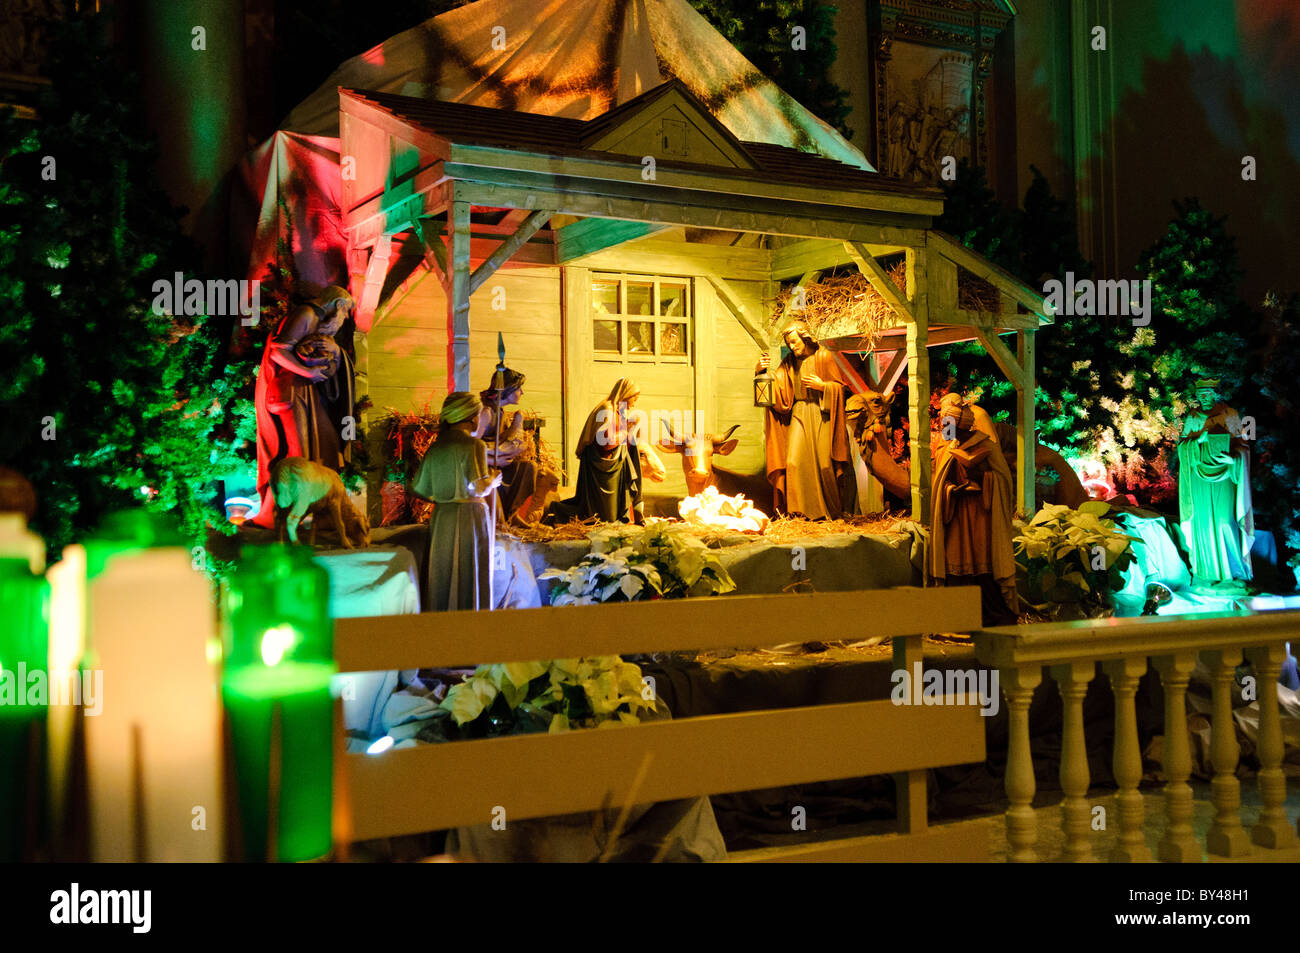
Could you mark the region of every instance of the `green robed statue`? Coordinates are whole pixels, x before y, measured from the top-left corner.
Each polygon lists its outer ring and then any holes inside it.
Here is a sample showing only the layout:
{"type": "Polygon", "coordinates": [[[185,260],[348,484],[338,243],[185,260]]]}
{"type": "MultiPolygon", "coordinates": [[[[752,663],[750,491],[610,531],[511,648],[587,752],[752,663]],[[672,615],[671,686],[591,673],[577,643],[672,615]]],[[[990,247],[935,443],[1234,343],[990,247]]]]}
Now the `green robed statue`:
{"type": "Polygon", "coordinates": [[[1228,583],[1252,579],[1250,555],[1254,535],[1253,512],[1249,479],[1249,454],[1245,441],[1241,439],[1242,423],[1237,411],[1218,400],[1219,380],[1203,379],[1195,382],[1199,409],[1191,410],[1184,421],[1178,449],[1180,523],[1195,582],[1202,584],[1228,583]]]}

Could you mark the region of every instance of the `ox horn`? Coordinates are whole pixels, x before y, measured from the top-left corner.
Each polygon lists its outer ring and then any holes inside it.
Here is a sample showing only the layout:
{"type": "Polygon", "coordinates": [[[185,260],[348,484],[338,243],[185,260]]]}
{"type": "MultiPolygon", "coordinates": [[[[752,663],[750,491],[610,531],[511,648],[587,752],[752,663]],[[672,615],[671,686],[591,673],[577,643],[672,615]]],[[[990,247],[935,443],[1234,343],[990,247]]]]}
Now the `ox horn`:
{"type": "Polygon", "coordinates": [[[726,442],[739,427],[741,425],[733,425],[726,433],[720,436],[714,436],[711,438],[715,448],[720,445],[726,442]]]}

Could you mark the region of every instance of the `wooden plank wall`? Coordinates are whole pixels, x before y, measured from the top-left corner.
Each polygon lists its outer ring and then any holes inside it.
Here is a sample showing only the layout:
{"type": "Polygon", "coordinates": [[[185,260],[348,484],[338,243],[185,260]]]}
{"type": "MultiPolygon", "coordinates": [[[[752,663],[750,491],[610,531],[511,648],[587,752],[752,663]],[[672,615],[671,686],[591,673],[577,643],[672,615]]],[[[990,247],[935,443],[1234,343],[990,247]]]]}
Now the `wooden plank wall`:
{"type": "MultiPolygon", "coordinates": [[[[721,274],[750,313],[766,315],[765,251],[673,242],[653,237],[589,255],[567,269],[571,277],[583,282],[591,269],[662,275],[693,275],[696,315],[696,390],[707,428],[717,433],[740,423],[738,450],[719,464],[739,472],[759,472],[763,466],[763,414],[752,403],[753,368],[761,350],[721,302],[703,271],[721,274]]],[[[502,268],[471,299],[471,384],[476,391],[486,386],[496,362],[496,331],[504,332],[508,365],[527,374],[523,406],[547,418],[542,437],[569,464],[577,427],[591,407],[573,405],[580,377],[571,377],[569,394],[564,391],[565,346],[561,268],[539,267],[502,268]],[[494,288],[505,291],[506,310],[492,310],[494,288]],[[570,420],[564,427],[566,405],[570,420]]],[[[444,292],[431,274],[414,283],[401,299],[384,310],[369,335],[358,335],[358,376],[373,405],[368,418],[372,422],[393,409],[408,413],[430,405],[436,411],[446,393],[446,309],[444,292]]],[[[570,375],[583,375],[584,365],[569,341],[570,375]]],[[[664,463],[679,472],[680,461],[669,458],[664,463]]]]}
{"type": "MultiPolygon", "coordinates": [[[[476,392],[488,386],[497,361],[497,331],[504,332],[507,365],[526,374],[523,406],[547,419],[542,435],[558,452],[562,439],[562,353],[559,269],[548,267],[501,269],[471,297],[471,385],[476,392]],[[497,288],[504,292],[505,310],[492,310],[497,288]]],[[[436,412],[446,393],[446,300],[439,282],[429,274],[377,322],[365,341],[367,389],[373,404],[371,421],[393,409],[406,412],[422,409],[428,402],[436,412]]]]}
{"type": "MultiPolygon", "coordinates": [[[[736,451],[729,456],[716,458],[715,463],[735,472],[756,474],[765,468],[764,435],[764,410],[753,406],[753,386],[754,368],[761,351],[751,336],[733,317],[705,279],[696,284],[702,288],[701,300],[707,300],[713,318],[712,355],[710,365],[701,369],[712,378],[708,391],[712,396],[707,423],[712,432],[722,433],[734,424],[741,425],[735,436],[740,440],[736,451]]],[[[727,280],[728,284],[744,305],[747,313],[766,315],[764,297],[765,281],[727,280]]]]}

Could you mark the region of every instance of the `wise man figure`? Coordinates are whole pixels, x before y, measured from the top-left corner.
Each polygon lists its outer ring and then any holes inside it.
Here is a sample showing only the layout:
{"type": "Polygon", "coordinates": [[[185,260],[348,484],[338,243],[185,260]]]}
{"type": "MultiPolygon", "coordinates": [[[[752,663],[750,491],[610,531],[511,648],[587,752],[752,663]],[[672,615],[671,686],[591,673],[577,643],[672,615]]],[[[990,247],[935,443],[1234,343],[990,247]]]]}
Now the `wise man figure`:
{"type": "Polygon", "coordinates": [[[1012,511],[1013,479],[999,445],[991,419],[981,407],[952,392],[940,399],[940,438],[933,443],[929,568],[931,578],[940,585],[978,584],[984,592],[984,618],[986,624],[1013,624],[1018,612],[1013,549],[1012,511]]]}
{"type": "Polygon", "coordinates": [[[1249,453],[1242,435],[1242,423],[1237,411],[1220,401],[1218,379],[1200,379],[1195,382],[1197,405],[1184,419],[1178,450],[1180,524],[1196,582],[1209,585],[1246,581],[1252,578],[1250,556],[1254,535],[1253,511],[1249,477],[1249,453]]]}
{"type": "MultiPolygon", "coordinates": [[[[781,513],[816,519],[838,519],[846,509],[845,500],[857,494],[851,466],[845,411],[845,382],[831,352],[819,347],[807,324],[798,320],[783,335],[788,352],[774,372],[773,406],[766,410],[766,459],[768,479],[773,488],[775,510],[781,513]]],[[[765,354],[759,359],[758,370],[769,368],[769,357],[765,354]]]]}

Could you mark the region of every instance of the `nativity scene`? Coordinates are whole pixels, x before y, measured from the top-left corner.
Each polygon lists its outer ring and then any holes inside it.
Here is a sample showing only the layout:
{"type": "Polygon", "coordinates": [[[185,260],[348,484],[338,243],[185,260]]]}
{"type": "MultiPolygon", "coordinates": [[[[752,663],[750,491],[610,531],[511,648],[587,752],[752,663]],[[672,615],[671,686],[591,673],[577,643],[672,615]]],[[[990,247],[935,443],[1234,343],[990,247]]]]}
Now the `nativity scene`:
{"type": "MultiPolygon", "coordinates": [[[[76,378],[51,350],[13,373],[23,456],[0,460],[0,602],[18,634],[0,634],[0,756],[21,767],[0,785],[0,860],[271,861],[1153,860],[1300,859],[1283,762],[1295,759],[1300,683],[1288,644],[1300,615],[1290,370],[1298,297],[1246,306],[1226,221],[1189,199],[1124,277],[1101,274],[1145,220],[1101,228],[1098,198],[1016,113],[1017,65],[1042,61],[1042,23],[1005,0],[868,0],[866,15],[758,0],[732,20],[704,0],[451,1],[291,89],[281,114],[224,158],[230,213],[212,260],[235,260],[255,314],[226,308],[217,277],[202,307],[131,311],[153,334],[128,361],[83,360],[96,386],[82,401],[112,417],[95,436],[37,378],[76,378]],[[84,657],[109,674],[120,698],[84,727],[48,699],[19,697],[13,665],[81,685],[84,657]],[[863,56],[832,74],[833,50],[757,47],[736,24],[784,37],[793,11],[817,28],[800,39],[826,45],[842,28],[863,56]],[[196,804],[212,805],[211,829],[174,830],[196,804]],[[855,71],[854,97],[817,92],[855,71]],[[1109,830],[1090,823],[1101,801],[1114,806],[1109,830]],[[1238,788],[1255,775],[1248,817],[1238,788]]],[[[85,308],[96,296],[73,286],[88,260],[123,290],[152,270],[116,274],[124,218],[47,294],[85,308]]],[[[42,298],[12,337],[39,345],[68,318],[42,298]]],[[[151,77],[155,105],[209,96],[180,76],[151,77]]],[[[10,284],[46,287],[62,248],[42,245],[43,263],[10,284]]],[[[182,276],[162,234],[140,254],[182,276]]],[[[331,4],[313,12],[339,37],[352,30],[331,4]]],[[[1085,100],[1107,84],[1054,77],[1085,100]]],[[[194,231],[222,204],[202,195],[194,231]]],[[[410,14],[368,10],[367,24],[410,14]]]]}

